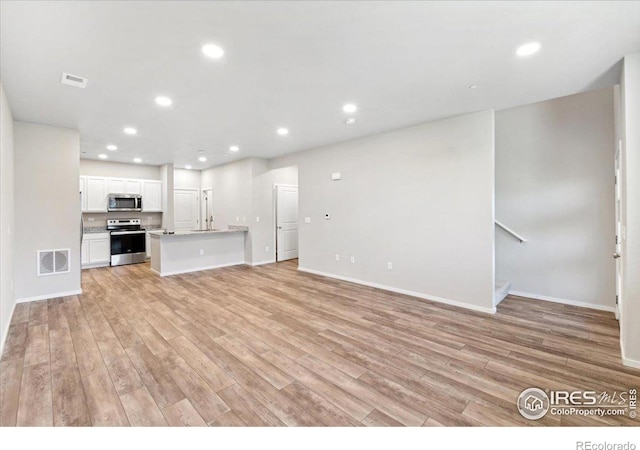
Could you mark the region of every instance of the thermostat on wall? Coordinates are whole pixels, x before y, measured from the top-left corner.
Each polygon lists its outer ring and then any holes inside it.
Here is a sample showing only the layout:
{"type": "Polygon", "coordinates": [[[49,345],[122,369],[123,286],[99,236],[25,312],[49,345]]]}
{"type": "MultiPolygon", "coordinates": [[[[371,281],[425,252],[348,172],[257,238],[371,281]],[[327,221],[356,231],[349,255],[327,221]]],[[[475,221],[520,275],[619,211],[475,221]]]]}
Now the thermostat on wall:
{"type": "Polygon", "coordinates": [[[341,179],[341,174],[340,172],[336,172],[331,174],[331,179],[334,181],[336,181],[341,179]]]}

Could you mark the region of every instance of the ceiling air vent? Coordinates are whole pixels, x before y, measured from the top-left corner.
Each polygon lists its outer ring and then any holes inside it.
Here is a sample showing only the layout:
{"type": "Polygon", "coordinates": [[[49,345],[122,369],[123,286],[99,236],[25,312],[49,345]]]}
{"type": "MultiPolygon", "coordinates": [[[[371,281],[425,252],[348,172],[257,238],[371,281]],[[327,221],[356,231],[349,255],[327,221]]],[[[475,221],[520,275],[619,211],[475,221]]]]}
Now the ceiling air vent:
{"type": "Polygon", "coordinates": [[[61,83],[72,86],[81,88],[85,88],[89,79],[67,73],[62,73],[61,83]]]}
{"type": "Polygon", "coordinates": [[[44,250],[38,251],[38,276],[65,273],[70,272],[69,257],[70,249],[61,249],[59,250],[44,250]]]}

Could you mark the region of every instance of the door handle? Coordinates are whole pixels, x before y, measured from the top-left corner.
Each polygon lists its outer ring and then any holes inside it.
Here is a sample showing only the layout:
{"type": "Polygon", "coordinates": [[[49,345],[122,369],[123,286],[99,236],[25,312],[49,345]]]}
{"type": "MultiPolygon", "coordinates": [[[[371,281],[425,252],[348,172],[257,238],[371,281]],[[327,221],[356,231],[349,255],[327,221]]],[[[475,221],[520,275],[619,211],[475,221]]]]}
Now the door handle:
{"type": "Polygon", "coordinates": [[[615,252],[613,255],[613,258],[616,259],[620,258],[621,255],[619,253],[615,252]]]}
{"type": "Polygon", "coordinates": [[[278,226],[277,228],[281,230],[282,228],[282,226],[278,226]]]}

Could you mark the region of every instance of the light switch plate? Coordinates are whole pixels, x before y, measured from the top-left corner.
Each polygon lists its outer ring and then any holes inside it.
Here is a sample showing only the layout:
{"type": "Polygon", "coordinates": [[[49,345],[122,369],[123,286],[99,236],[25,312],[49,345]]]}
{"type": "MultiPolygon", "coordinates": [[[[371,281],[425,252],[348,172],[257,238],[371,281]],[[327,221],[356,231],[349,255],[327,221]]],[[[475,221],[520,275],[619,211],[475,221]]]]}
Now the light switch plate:
{"type": "Polygon", "coordinates": [[[304,220],[305,223],[311,223],[311,217],[305,217],[304,220]]]}
{"type": "Polygon", "coordinates": [[[341,174],[340,172],[336,172],[331,174],[331,177],[333,181],[336,181],[341,179],[341,174]]]}
{"type": "Polygon", "coordinates": [[[257,223],[260,222],[260,217],[258,216],[257,215],[256,220],[257,223]]]}

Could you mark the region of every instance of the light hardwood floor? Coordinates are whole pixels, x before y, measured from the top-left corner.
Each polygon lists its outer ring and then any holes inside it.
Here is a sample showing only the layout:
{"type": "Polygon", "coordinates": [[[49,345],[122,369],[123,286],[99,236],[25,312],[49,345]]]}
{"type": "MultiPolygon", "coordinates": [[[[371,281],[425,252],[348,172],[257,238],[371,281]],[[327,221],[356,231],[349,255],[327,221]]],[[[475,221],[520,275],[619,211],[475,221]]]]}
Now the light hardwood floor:
{"type": "Polygon", "coordinates": [[[640,371],[621,366],[617,322],[611,313],[511,297],[506,298],[493,316],[298,272],[294,261],[253,268],[242,266],[163,278],[152,274],[147,264],[87,270],[82,273],[84,295],[17,305],[0,367],[1,425],[222,426],[305,426],[574,425],[639,424],[628,418],[546,417],[539,421],[527,421],[518,414],[514,401],[526,387],[619,391],[640,386],[640,371]]]}

